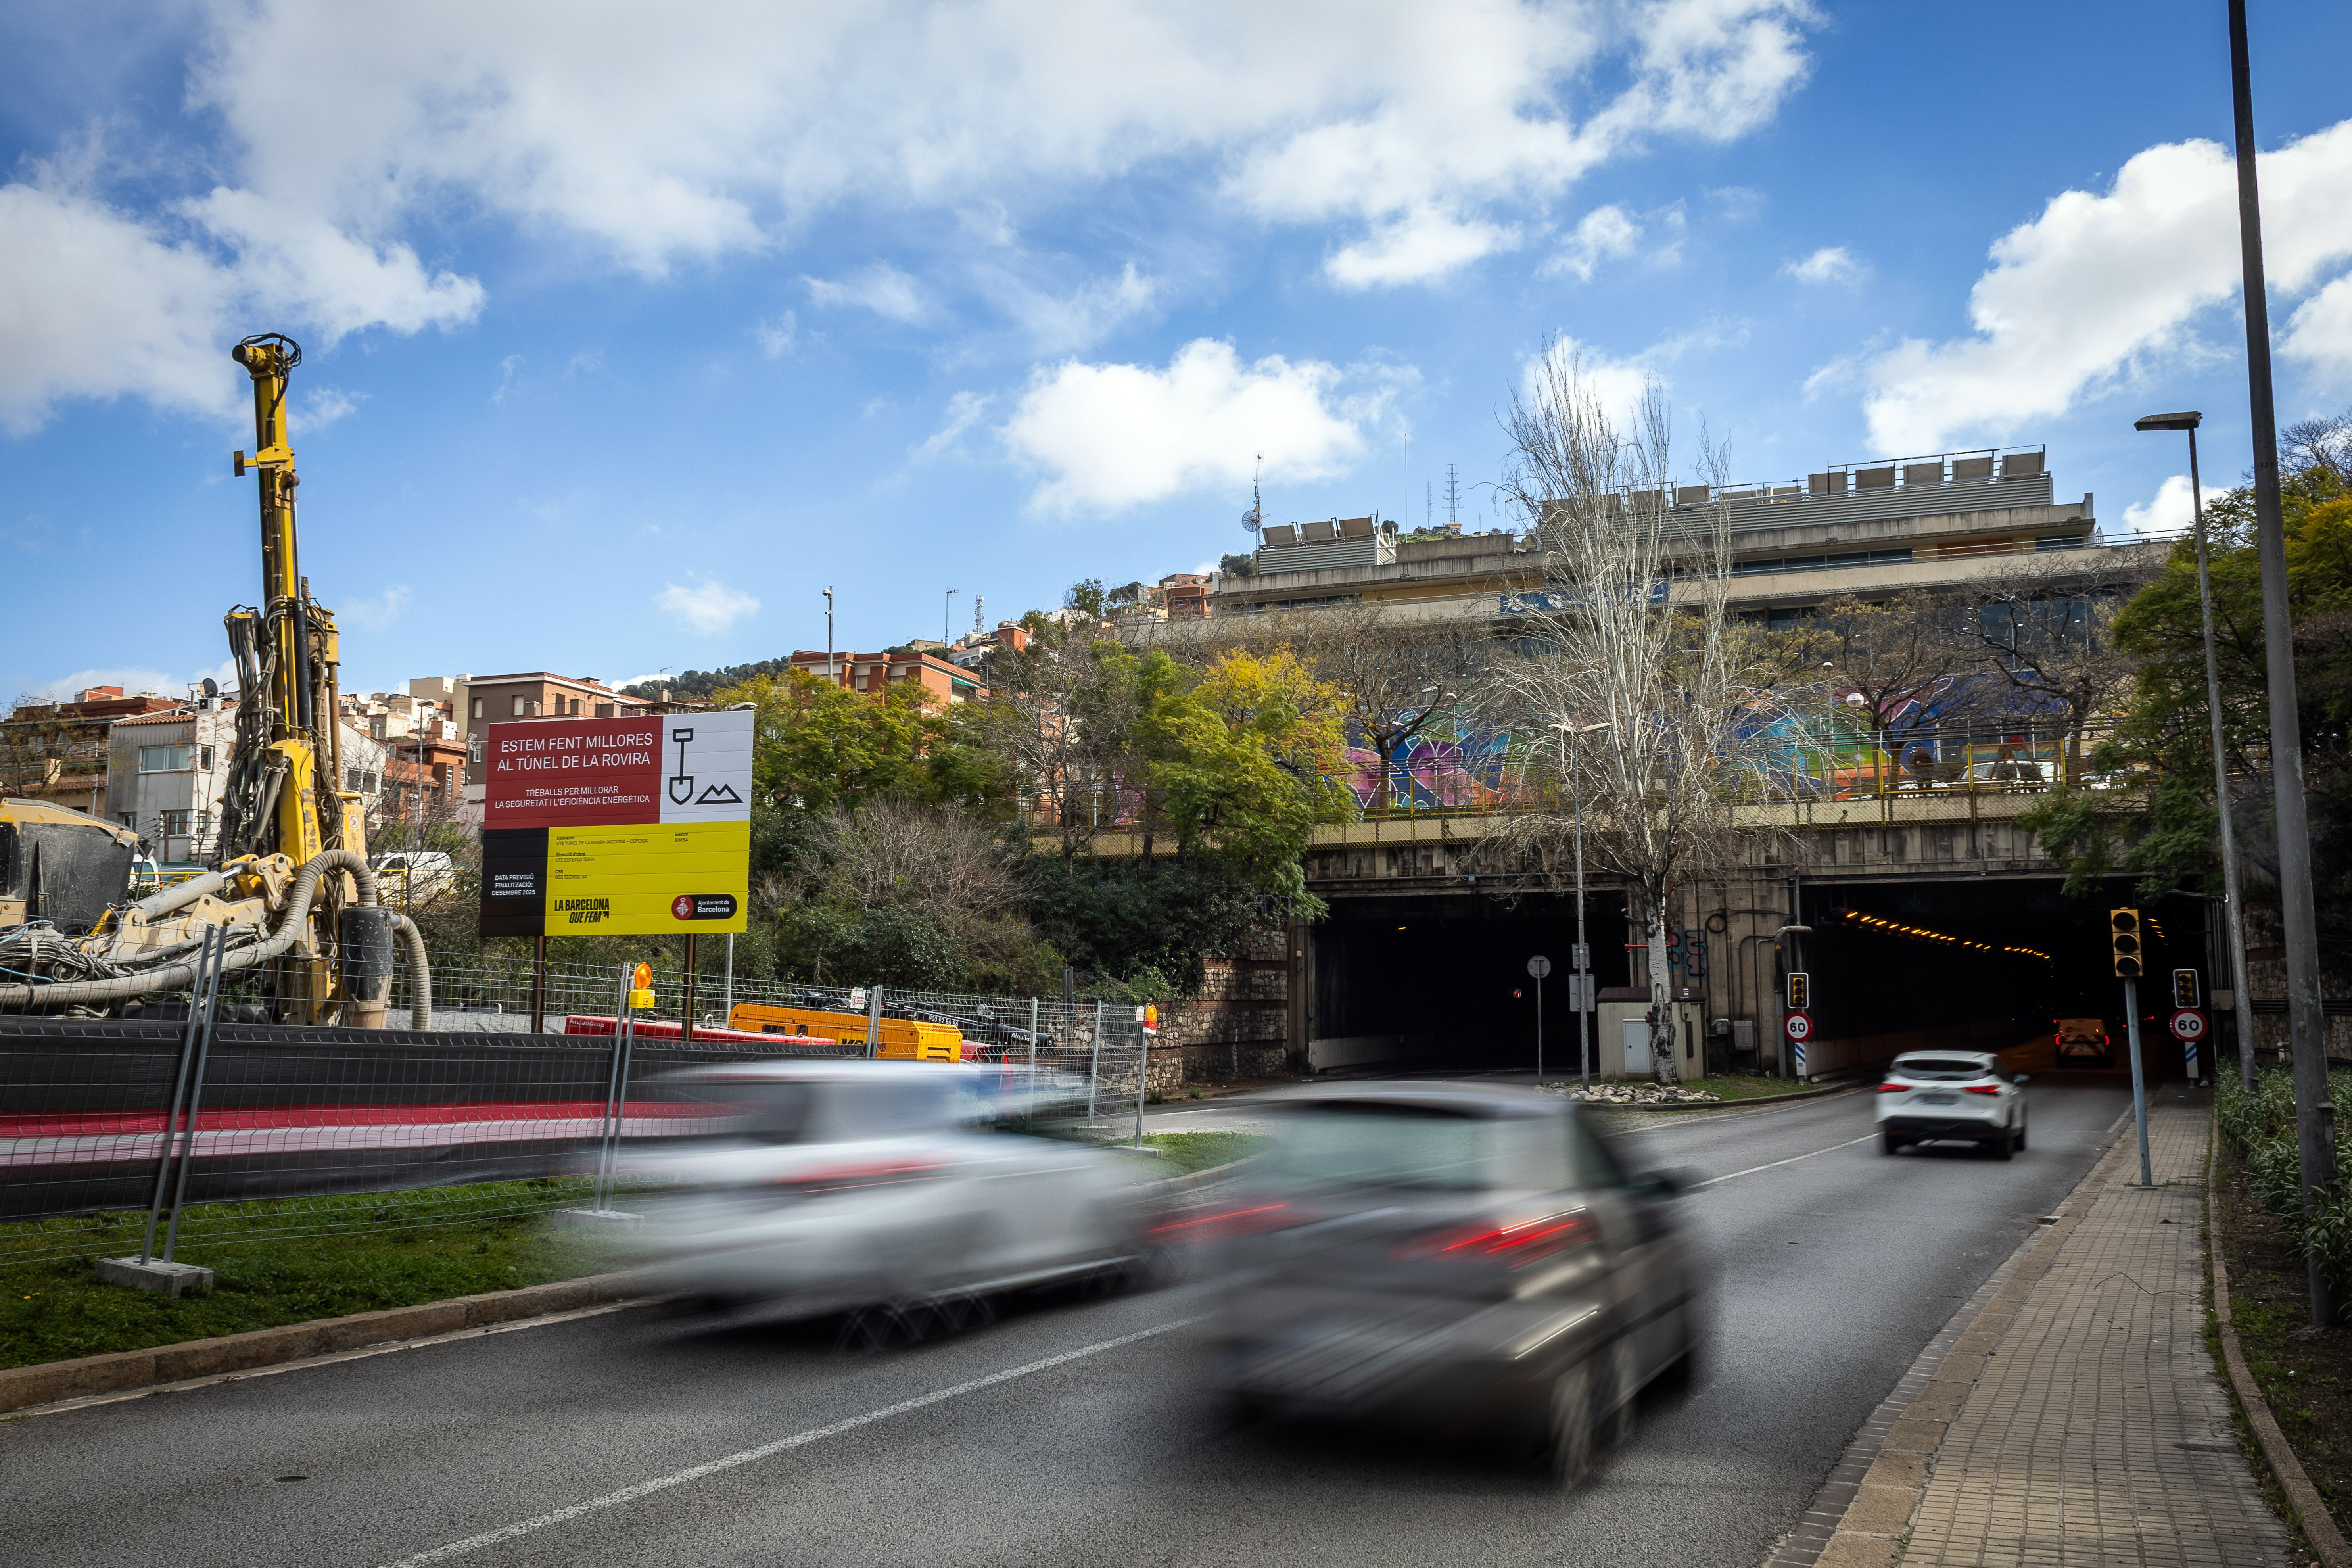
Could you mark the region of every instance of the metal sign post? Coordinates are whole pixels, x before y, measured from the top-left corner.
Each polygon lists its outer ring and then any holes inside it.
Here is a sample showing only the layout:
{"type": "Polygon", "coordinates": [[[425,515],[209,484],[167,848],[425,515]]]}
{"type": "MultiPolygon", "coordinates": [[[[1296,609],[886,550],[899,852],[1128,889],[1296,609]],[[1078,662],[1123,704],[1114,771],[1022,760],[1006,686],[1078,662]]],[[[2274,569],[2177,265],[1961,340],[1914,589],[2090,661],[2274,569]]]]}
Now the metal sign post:
{"type": "Polygon", "coordinates": [[[1806,1045],[1813,1030],[1812,1021],[1809,1013],[1801,1011],[1790,1011],[1784,1018],[1784,1033],[1790,1045],[1793,1059],[1793,1075],[1798,1081],[1804,1082],[1807,1076],[1806,1045]]]}
{"type": "Polygon", "coordinates": [[[2174,1013],[2169,1025],[2170,1033],[2183,1045],[2185,1070],[2189,1080],[2193,1084],[2199,1080],[2200,1042],[2207,1031],[2207,1021],[2202,1012],[2194,1010],[2180,1010],[2174,1013]]]}
{"type": "Polygon", "coordinates": [[[2140,1173],[2139,1186],[2152,1186],[2144,1078],[2136,977],[2125,976],[2124,984],[2127,1018],[2127,1035],[2140,1173]]]}
{"type": "Polygon", "coordinates": [[[1530,957],[1527,962],[1527,973],[1536,980],[1536,1077],[1538,1081],[1542,1079],[1544,1068],[1542,994],[1542,981],[1552,971],[1551,960],[1541,954],[1530,957]]]}

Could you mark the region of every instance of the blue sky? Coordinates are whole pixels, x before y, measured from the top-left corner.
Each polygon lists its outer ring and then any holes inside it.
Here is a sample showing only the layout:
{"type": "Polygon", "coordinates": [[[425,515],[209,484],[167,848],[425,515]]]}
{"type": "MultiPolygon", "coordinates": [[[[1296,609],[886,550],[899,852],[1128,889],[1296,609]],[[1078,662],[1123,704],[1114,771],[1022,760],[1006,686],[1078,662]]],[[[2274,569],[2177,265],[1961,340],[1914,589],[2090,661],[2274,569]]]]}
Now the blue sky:
{"type": "MultiPolygon", "coordinates": [[[[822,587],[836,587],[845,648],[939,634],[949,586],[957,629],[1054,603],[1074,577],[1151,578],[1243,548],[1252,455],[1264,452],[1270,520],[1423,510],[1454,464],[1469,526],[1495,522],[1498,409],[1548,339],[1571,340],[1605,391],[1663,382],[1694,446],[1703,420],[1738,479],[1788,479],[1830,461],[2046,441],[2061,497],[2092,491],[2109,531],[2186,516],[2180,444],[2130,431],[2137,413],[2201,405],[2209,483],[2248,464],[2222,4],[1927,5],[1754,0],[1424,5],[724,2],[672,9],[558,4],[86,3],[0,13],[0,49],[21,67],[0,107],[0,573],[15,590],[0,646],[0,696],[120,679],[172,690],[224,659],[220,614],[257,593],[253,495],[226,456],[252,440],[247,390],[226,349],[247,331],[287,331],[305,344],[297,396],[305,571],[345,624],[346,689],[521,667],[619,679],[823,646],[822,587]]],[[[2340,87],[2352,10],[2257,0],[2253,37],[2282,418],[2352,405],[2352,100],[2340,87]]]]}

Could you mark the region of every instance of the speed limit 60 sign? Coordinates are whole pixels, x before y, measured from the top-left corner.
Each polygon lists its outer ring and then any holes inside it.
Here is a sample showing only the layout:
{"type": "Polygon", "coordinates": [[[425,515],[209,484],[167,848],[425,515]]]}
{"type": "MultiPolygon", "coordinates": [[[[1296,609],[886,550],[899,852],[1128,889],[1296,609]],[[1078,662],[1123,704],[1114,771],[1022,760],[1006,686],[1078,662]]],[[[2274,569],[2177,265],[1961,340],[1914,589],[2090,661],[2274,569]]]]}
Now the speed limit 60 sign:
{"type": "Polygon", "coordinates": [[[2170,1022],[2170,1029],[2176,1037],[2183,1041],[2191,1042],[2200,1039],[2207,1031],[2207,1021],[2201,1011],[2183,1010],[2175,1012],[2170,1022]]]}
{"type": "Polygon", "coordinates": [[[1784,1021],[1784,1030],[1791,1041],[1801,1042],[1808,1039],[1812,1031],[1812,1024],[1808,1013],[1799,1011],[1788,1013],[1784,1021]]]}

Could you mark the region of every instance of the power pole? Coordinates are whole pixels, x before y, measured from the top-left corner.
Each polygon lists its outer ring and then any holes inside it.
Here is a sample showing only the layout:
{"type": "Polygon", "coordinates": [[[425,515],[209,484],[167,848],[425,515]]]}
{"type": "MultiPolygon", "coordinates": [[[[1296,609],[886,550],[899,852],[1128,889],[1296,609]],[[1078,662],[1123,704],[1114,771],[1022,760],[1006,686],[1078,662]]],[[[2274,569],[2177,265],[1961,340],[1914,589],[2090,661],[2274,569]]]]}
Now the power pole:
{"type": "MultiPolygon", "coordinates": [[[[2318,961],[2311,856],[2281,509],[2245,0],[2230,0],[2229,15],[2257,531],[2263,592],[2270,734],[2301,1182],[2306,1216],[2333,1191],[2335,1167],[2325,1013],[2318,961]]],[[[2340,1307],[2315,1246],[2305,1245],[2312,1324],[2325,1329],[2340,1326],[2340,1307]]]]}

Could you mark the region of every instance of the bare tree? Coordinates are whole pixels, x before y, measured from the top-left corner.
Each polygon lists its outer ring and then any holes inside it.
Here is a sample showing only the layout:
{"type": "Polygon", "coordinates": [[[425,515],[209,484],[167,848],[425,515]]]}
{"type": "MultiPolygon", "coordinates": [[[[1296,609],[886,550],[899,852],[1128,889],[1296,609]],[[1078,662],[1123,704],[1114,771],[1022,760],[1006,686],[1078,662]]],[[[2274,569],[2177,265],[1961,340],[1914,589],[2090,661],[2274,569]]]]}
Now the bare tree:
{"type": "Polygon", "coordinates": [[[1139,775],[1127,753],[1138,710],[1137,688],[1118,663],[1121,647],[1088,628],[1064,634],[1059,627],[1041,626],[1024,651],[1000,650],[988,670],[993,694],[982,719],[991,743],[1008,763],[1017,792],[1033,805],[1035,820],[1054,826],[1066,861],[1075,856],[1097,827],[1118,820],[1123,780],[1139,775]]]}
{"type": "Polygon", "coordinates": [[[1875,603],[1848,594],[1826,602],[1790,637],[1801,653],[1818,704],[1828,712],[1842,704],[1869,733],[1875,759],[1874,772],[1884,782],[1890,755],[1897,780],[1906,768],[1924,783],[1935,769],[1910,754],[1909,738],[1960,714],[1971,702],[1969,677],[1982,667],[1984,653],[1968,621],[1969,607],[1941,596],[1909,591],[1875,603]]]}
{"type": "Polygon", "coordinates": [[[1342,691],[1349,735],[1376,753],[1386,804],[1398,804],[1399,759],[1417,740],[1477,721],[1489,704],[1495,646],[1480,626],[1465,621],[1410,622],[1386,619],[1379,606],[1351,602],[1312,612],[1285,628],[1297,653],[1317,676],[1342,691]]]}
{"type": "Polygon", "coordinates": [[[2079,553],[2067,552],[2024,557],[1979,584],[1975,634],[2021,709],[2054,714],[2063,729],[2068,773],[2079,772],[2086,731],[2131,688],[2139,660],[2116,645],[2113,623],[2132,594],[2150,580],[2162,552],[2157,548],[2079,553]]]}
{"type": "MultiPolygon", "coordinates": [[[[1668,900],[1677,886],[1732,870],[1748,837],[1734,809],[1761,789],[1742,726],[1757,702],[1748,639],[1726,617],[1731,550],[1727,512],[1709,500],[1720,486],[1721,454],[1702,447],[1699,465],[1710,486],[1677,505],[1670,410],[1655,386],[1647,390],[1628,434],[1619,434],[1574,358],[1553,344],[1504,419],[1515,450],[1504,491],[1538,522],[1534,536],[1546,552],[1546,595],[1528,607],[1527,645],[1538,649],[1504,667],[1515,712],[1536,736],[1563,738],[1529,753],[1530,770],[1564,773],[1566,736],[1576,733],[1586,857],[1597,869],[1625,880],[1638,895],[1648,950],[1654,1071],[1663,1082],[1679,1078],[1666,1008],[1668,900]]],[[[1557,847],[1570,832],[1569,812],[1558,806],[1511,816],[1496,835],[1557,863],[1557,847]]]]}

